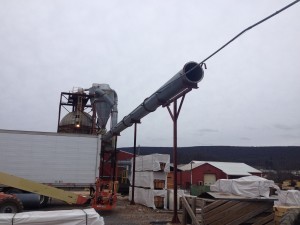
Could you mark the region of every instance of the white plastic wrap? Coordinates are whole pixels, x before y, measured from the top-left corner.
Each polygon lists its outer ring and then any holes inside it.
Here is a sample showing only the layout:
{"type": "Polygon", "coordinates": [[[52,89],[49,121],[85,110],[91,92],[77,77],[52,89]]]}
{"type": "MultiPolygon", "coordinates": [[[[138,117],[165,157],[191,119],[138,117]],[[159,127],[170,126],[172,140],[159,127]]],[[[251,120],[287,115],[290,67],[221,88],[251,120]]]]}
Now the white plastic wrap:
{"type": "Polygon", "coordinates": [[[290,190],[284,191],[280,190],[282,191],[278,191],[278,201],[275,201],[274,204],[276,206],[300,206],[300,191],[296,190],[290,190]]]}
{"type": "Polygon", "coordinates": [[[241,196],[253,198],[258,197],[262,197],[269,198],[270,192],[270,187],[274,188],[279,189],[279,187],[275,185],[274,181],[269,180],[256,176],[246,176],[248,177],[244,177],[236,179],[221,179],[216,181],[216,183],[210,186],[210,190],[213,191],[217,192],[230,193],[236,195],[241,195],[241,196]]]}
{"type": "MultiPolygon", "coordinates": [[[[134,199],[135,203],[136,203],[150,207],[154,209],[156,209],[155,202],[155,196],[159,196],[164,198],[164,209],[168,208],[167,207],[167,190],[156,190],[140,188],[135,187],[134,192],[134,199]]],[[[132,198],[132,187],[130,187],[129,194],[129,200],[133,199],[132,198]]]]}
{"type": "Polygon", "coordinates": [[[12,223],[12,219],[14,215],[15,214],[7,213],[1,213],[0,216],[0,225],[5,225],[14,224],[12,223]]]}
{"type": "MultiPolygon", "coordinates": [[[[170,210],[174,210],[174,189],[169,189],[167,190],[168,194],[168,209],[170,210]]],[[[178,189],[177,192],[177,208],[179,211],[180,207],[180,198],[184,196],[185,196],[184,191],[185,190],[178,189]]]]}
{"type": "Polygon", "coordinates": [[[78,225],[104,225],[103,217],[100,217],[98,213],[93,209],[86,209],[82,210],[76,209],[74,210],[69,210],[47,211],[41,211],[25,212],[21,213],[13,214],[8,213],[0,214],[0,225],[6,225],[10,224],[19,225],[78,225]]]}
{"type": "MultiPolygon", "coordinates": [[[[145,171],[141,171],[139,172],[135,172],[135,186],[138,187],[142,187],[154,189],[154,180],[161,180],[165,181],[164,189],[168,188],[167,187],[167,173],[165,172],[161,172],[145,171]]],[[[132,175],[131,173],[130,182],[132,185],[132,175]]]]}
{"type": "MultiPolygon", "coordinates": [[[[136,157],[136,163],[135,170],[138,171],[161,171],[162,168],[161,165],[164,164],[163,171],[166,172],[170,172],[170,155],[166,154],[150,154],[152,155],[148,155],[140,156],[136,157]]],[[[133,160],[130,161],[133,163],[133,160]]]]}

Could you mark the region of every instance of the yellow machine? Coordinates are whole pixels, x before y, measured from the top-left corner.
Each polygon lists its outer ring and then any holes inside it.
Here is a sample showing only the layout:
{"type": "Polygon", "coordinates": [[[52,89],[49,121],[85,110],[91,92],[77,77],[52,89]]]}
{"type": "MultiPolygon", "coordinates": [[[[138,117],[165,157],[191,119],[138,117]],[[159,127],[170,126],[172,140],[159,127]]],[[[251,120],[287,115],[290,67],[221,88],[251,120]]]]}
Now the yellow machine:
{"type": "MultiPolygon", "coordinates": [[[[96,188],[93,193],[89,196],[84,196],[67,191],[57,188],[42,184],[22,178],[1,172],[0,173],[0,183],[5,185],[29,192],[34,193],[52,198],[58,199],[70,204],[79,205],[87,204],[91,202],[92,207],[96,210],[110,210],[114,208],[116,204],[116,195],[118,182],[110,182],[100,181],[98,178],[95,185],[96,188]]],[[[21,202],[13,195],[9,194],[0,193],[0,213],[13,213],[21,211],[23,207],[21,202]]]]}

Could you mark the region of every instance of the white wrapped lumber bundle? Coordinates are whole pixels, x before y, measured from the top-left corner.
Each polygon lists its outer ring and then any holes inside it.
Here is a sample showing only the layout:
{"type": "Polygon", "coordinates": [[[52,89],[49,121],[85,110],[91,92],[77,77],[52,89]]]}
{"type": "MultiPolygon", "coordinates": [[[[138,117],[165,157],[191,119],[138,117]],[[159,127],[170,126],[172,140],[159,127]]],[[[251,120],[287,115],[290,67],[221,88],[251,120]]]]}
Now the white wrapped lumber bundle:
{"type": "MultiPolygon", "coordinates": [[[[147,189],[135,187],[134,192],[134,199],[135,203],[136,203],[150,207],[154,209],[158,208],[162,208],[166,209],[167,207],[167,190],[159,190],[147,189]]],[[[129,194],[129,200],[133,199],[132,198],[132,187],[130,187],[129,194]]]]}
{"type": "Polygon", "coordinates": [[[285,191],[282,190],[278,191],[278,201],[275,201],[274,204],[276,206],[296,206],[300,208],[300,191],[298,190],[289,190],[285,191]]]}
{"type": "Polygon", "coordinates": [[[0,224],[28,225],[76,225],[104,225],[103,217],[100,217],[98,213],[93,209],[76,209],[74,210],[68,210],[46,211],[36,211],[19,213],[15,214],[11,213],[6,213],[0,214],[0,224]]]}
{"type": "Polygon", "coordinates": [[[270,196],[270,188],[280,189],[275,185],[274,181],[268,180],[264,178],[256,176],[247,176],[242,178],[234,179],[221,179],[217,180],[215,184],[211,185],[210,188],[211,191],[227,193],[238,195],[251,198],[262,197],[269,198],[270,196]]]}
{"type": "Polygon", "coordinates": [[[170,155],[166,154],[150,154],[152,155],[148,155],[140,156],[136,157],[136,160],[135,171],[159,171],[170,172],[170,155]]]}
{"type": "MultiPolygon", "coordinates": [[[[138,171],[140,172],[135,172],[135,185],[136,187],[140,187],[154,189],[166,189],[167,187],[167,174],[166,172],[162,172],[144,171],[138,171]]],[[[131,175],[130,180],[131,185],[133,185],[132,177],[132,173],[131,175]]]]}

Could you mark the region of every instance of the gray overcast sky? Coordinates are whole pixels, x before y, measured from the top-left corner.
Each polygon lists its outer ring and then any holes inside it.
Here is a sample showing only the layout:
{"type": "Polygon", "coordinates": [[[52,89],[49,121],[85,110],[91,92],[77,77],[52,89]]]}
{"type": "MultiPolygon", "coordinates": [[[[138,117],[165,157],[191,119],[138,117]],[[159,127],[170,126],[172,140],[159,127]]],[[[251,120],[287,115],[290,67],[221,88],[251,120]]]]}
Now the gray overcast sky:
{"type": "MultiPolygon", "coordinates": [[[[187,61],[199,62],[244,29],[281,8],[292,1],[282,0],[206,0],[163,0],[91,1],[67,0],[29,0],[25,1],[4,0],[0,1],[0,86],[1,92],[0,129],[32,130],[56,132],[60,92],[69,92],[74,87],[90,88],[93,83],[108,83],[119,95],[119,120],[123,118],[180,70],[187,61]]],[[[300,145],[300,2],[282,13],[246,33],[207,62],[204,79],[199,83],[199,89],[194,90],[187,95],[178,121],[178,146],[217,145],[263,146],[290,145],[300,145]]],[[[172,146],[172,122],[166,108],[161,108],[144,118],[138,128],[138,144],[142,146],[172,146]]],[[[119,147],[133,146],[133,126],[122,132],[118,141],[119,147]]]]}

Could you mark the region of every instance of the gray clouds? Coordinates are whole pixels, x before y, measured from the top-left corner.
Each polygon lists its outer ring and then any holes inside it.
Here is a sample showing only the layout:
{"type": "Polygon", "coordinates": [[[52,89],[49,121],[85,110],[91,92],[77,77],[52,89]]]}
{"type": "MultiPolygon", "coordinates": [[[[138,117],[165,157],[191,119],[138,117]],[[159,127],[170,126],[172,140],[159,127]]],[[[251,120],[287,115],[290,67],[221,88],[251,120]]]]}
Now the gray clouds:
{"type": "MultiPolygon", "coordinates": [[[[188,60],[200,61],[245,28],[279,9],[291,1],[256,0],[252,1],[187,1],[115,1],[43,0],[13,1],[5,0],[0,2],[0,87],[2,91],[0,117],[0,129],[10,129],[48,131],[56,132],[59,98],[60,92],[69,91],[78,86],[88,88],[94,83],[108,83],[119,94],[119,120],[125,116],[182,68],[188,60]]],[[[286,129],[300,124],[300,78],[299,74],[300,68],[300,26],[298,22],[300,9],[300,3],[296,5],[245,34],[208,61],[204,79],[199,84],[199,89],[194,90],[187,95],[178,122],[179,129],[178,140],[180,146],[205,145],[300,145],[299,129],[286,129]]],[[[138,128],[138,141],[139,145],[166,146],[172,145],[172,122],[166,109],[162,108],[144,118],[138,128]]],[[[133,142],[133,128],[129,128],[122,133],[119,139],[119,146],[131,146],[133,142]]]]}

